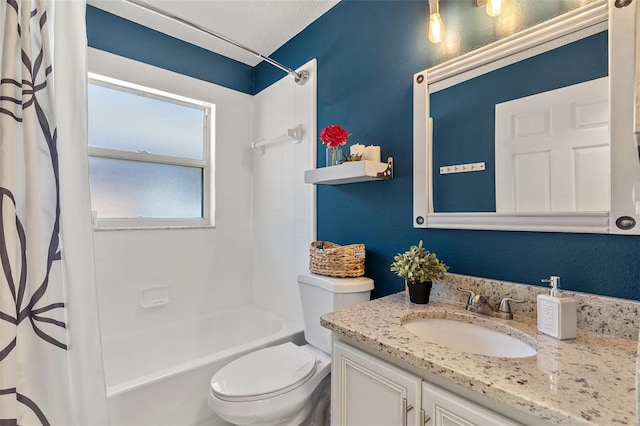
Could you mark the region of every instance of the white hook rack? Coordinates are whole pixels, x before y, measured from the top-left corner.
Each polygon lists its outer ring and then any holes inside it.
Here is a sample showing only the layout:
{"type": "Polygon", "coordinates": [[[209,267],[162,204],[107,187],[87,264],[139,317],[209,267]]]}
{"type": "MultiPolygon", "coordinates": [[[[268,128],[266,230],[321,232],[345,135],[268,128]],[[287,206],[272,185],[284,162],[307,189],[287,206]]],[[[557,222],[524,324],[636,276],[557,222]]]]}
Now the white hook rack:
{"type": "Polygon", "coordinates": [[[265,150],[265,146],[274,144],[279,143],[291,141],[295,144],[301,143],[302,139],[302,127],[303,126],[299,125],[294,128],[288,129],[286,133],[265,141],[261,141],[256,143],[252,143],[251,146],[254,149],[260,149],[260,154],[264,154],[265,150]]]}

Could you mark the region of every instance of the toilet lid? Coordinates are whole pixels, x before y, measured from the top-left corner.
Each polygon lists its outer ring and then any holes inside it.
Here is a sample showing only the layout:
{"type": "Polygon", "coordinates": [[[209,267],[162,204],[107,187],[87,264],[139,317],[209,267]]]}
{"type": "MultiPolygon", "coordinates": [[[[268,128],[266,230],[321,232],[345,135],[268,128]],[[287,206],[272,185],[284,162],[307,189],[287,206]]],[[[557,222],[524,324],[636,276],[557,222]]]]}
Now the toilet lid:
{"type": "Polygon", "coordinates": [[[222,400],[252,400],[265,398],[284,393],[306,382],[313,374],[315,370],[316,358],[312,353],[290,342],[280,345],[266,348],[250,353],[231,362],[215,373],[211,380],[211,388],[214,395],[222,400]]]}

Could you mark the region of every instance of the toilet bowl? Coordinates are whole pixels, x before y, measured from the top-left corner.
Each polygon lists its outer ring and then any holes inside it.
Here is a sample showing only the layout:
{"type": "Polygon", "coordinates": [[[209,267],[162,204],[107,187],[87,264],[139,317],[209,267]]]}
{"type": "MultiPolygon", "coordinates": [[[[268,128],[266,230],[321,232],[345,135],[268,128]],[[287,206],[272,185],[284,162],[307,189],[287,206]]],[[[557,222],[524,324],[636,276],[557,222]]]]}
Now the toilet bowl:
{"type": "Polygon", "coordinates": [[[238,425],[268,426],[283,425],[306,425],[321,426],[330,422],[324,415],[329,404],[331,357],[330,331],[320,326],[320,315],[344,308],[369,300],[370,291],[373,287],[373,281],[368,278],[334,278],[310,274],[298,276],[305,324],[304,332],[307,345],[299,346],[290,342],[256,351],[234,360],[222,368],[212,377],[207,398],[208,406],[220,417],[228,422],[238,425]]]}
{"type": "Polygon", "coordinates": [[[275,425],[300,425],[308,418],[314,407],[314,403],[323,391],[323,387],[328,387],[331,364],[330,356],[308,345],[297,346],[291,342],[254,352],[236,360],[216,373],[211,380],[211,391],[208,396],[208,405],[217,414],[228,422],[238,425],[270,426],[275,425]]]}

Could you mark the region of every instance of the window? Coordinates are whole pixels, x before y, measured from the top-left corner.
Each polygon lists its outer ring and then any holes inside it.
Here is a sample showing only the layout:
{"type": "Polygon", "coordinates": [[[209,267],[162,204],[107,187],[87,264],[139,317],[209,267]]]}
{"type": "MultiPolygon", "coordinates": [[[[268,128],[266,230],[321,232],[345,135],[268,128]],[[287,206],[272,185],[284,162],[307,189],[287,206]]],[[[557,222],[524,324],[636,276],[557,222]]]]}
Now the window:
{"type": "Polygon", "coordinates": [[[210,207],[209,184],[211,173],[211,130],[213,122],[211,104],[89,73],[88,91],[89,159],[92,209],[97,213],[97,228],[124,228],[183,226],[201,226],[210,224],[210,207]]]}

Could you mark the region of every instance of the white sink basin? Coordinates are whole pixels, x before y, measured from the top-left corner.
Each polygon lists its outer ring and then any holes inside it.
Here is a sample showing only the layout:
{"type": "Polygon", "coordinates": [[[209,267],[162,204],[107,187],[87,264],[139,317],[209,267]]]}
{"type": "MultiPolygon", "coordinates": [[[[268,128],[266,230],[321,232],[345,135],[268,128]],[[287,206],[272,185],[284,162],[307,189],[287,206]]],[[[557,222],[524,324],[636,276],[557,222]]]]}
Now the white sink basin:
{"type": "Polygon", "coordinates": [[[520,358],[532,356],[537,354],[537,349],[515,337],[471,323],[447,319],[435,318],[421,318],[405,322],[402,326],[419,337],[432,343],[465,352],[481,355],[508,358],[520,358]]]}

